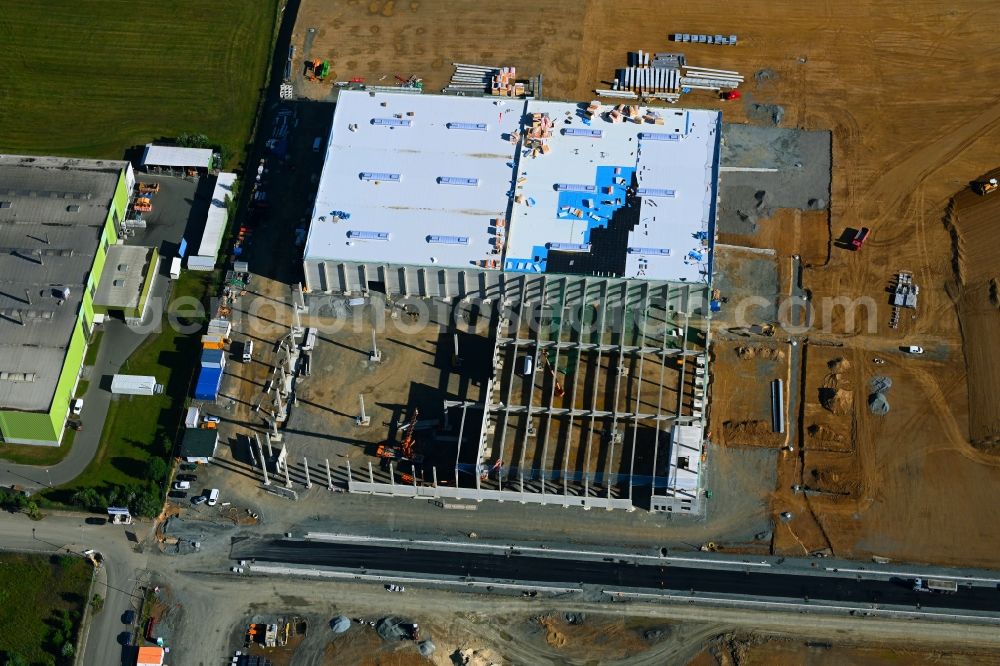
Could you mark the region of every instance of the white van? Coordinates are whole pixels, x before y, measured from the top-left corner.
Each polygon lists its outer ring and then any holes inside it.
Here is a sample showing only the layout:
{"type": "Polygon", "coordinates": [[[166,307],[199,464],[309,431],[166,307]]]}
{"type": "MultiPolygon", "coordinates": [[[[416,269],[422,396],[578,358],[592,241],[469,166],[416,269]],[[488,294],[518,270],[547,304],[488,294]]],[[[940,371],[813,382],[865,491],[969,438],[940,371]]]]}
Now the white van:
{"type": "Polygon", "coordinates": [[[525,355],[522,360],[522,368],[521,368],[523,376],[530,376],[533,372],[533,359],[531,355],[525,355]]]}
{"type": "Polygon", "coordinates": [[[253,340],[246,340],[243,345],[242,362],[247,363],[252,362],[253,350],[253,340]]]}
{"type": "Polygon", "coordinates": [[[207,503],[210,507],[216,505],[218,501],[220,496],[220,492],[218,488],[214,488],[210,490],[207,503]]]}

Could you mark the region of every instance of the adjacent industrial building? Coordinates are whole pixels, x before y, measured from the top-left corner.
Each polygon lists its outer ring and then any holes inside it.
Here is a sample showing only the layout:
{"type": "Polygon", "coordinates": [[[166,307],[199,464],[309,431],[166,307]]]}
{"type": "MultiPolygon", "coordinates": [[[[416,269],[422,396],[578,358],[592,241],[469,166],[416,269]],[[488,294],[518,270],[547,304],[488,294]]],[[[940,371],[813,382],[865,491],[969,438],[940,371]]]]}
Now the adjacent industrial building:
{"type": "Polygon", "coordinates": [[[343,91],[338,100],[304,254],[306,292],[358,297],[379,291],[391,299],[422,298],[477,302],[491,321],[492,369],[483,401],[445,404],[448,445],[396,463],[406,471],[351,470],[351,491],[502,500],[609,508],[645,507],[655,511],[697,512],[707,385],[708,322],[720,156],[721,114],[715,111],[618,107],[547,101],[343,91]]]}
{"type": "Polygon", "coordinates": [[[55,157],[1,156],[0,161],[0,435],[5,443],[48,445],[60,444],[94,323],[109,312],[120,312],[124,317],[141,315],[157,265],[155,253],[144,247],[126,251],[118,246],[135,178],[129,162],[86,160],[55,157]]]}

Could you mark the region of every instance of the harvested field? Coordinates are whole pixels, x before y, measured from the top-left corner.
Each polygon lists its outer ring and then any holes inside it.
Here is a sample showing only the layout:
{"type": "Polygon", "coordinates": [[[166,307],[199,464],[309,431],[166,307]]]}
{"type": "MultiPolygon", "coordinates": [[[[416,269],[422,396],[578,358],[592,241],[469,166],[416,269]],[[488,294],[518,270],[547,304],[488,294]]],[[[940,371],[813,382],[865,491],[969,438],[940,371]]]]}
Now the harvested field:
{"type": "Polygon", "coordinates": [[[279,4],[276,0],[259,3],[225,0],[213,3],[207,11],[204,3],[187,0],[170,4],[169,9],[141,7],[123,0],[81,3],[70,0],[54,0],[50,2],[7,2],[0,17],[4,46],[0,53],[0,144],[5,152],[121,159],[126,148],[183,133],[204,133],[211,142],[226,146],[234,155],[241,155],[249,137],[264,77],[279,4]]]}

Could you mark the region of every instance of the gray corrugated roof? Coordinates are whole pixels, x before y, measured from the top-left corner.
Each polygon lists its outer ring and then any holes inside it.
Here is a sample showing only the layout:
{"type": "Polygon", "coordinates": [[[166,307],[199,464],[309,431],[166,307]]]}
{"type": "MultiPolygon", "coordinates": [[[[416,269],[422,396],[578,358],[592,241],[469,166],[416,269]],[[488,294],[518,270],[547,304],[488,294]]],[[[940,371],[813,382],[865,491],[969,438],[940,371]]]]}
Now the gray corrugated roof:
{"type": "Polygon", "coordinates": [[[45,157],[0,156],[0,202],[10,202],[10,207],[0,207],[0,372],[35,374],[32,381],[0,380],[0,408],[41,411],[49,407],[82,301],[83,293],[100,239],[100,235],[121,171],[128,163],[120,161],[100,161],[45,157]],[[70,290],[66,300],[56,293],[65,287],[70,290]],[[79,206],[79,210],[69,210],[69,206],[79,206]]]}
{"type": "Polygon", "coordinates": [[[142,165],[181,167],[191,167],[208,168],[212,157],[213,151],[209,149],[190,148],[175,146],[159,146],[148,143],[145,148],[142,160],[142,165]]]}
{"type": "Polygon", "coordinates": [[[116,245],[109,248],[108,255],[97,291],[94,297],[94,303],[112,309],[134,308],[138,306],[147,268],[152,258],[152,247],[116,245]]]}

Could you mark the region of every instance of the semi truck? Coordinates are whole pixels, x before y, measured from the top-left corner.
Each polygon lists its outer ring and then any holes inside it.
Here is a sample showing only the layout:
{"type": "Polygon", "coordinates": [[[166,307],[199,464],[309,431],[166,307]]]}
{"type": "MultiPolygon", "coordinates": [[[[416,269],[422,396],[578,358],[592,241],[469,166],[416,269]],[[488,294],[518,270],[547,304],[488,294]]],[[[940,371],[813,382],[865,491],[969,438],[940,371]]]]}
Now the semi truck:
{"type": "Polygon", "coordinates": [[[956,581],[944,579],[925,578],[916,578],[913,582],[913,590],[917,592],[947,594],[958,592],[958,585],[956,581]]]}

